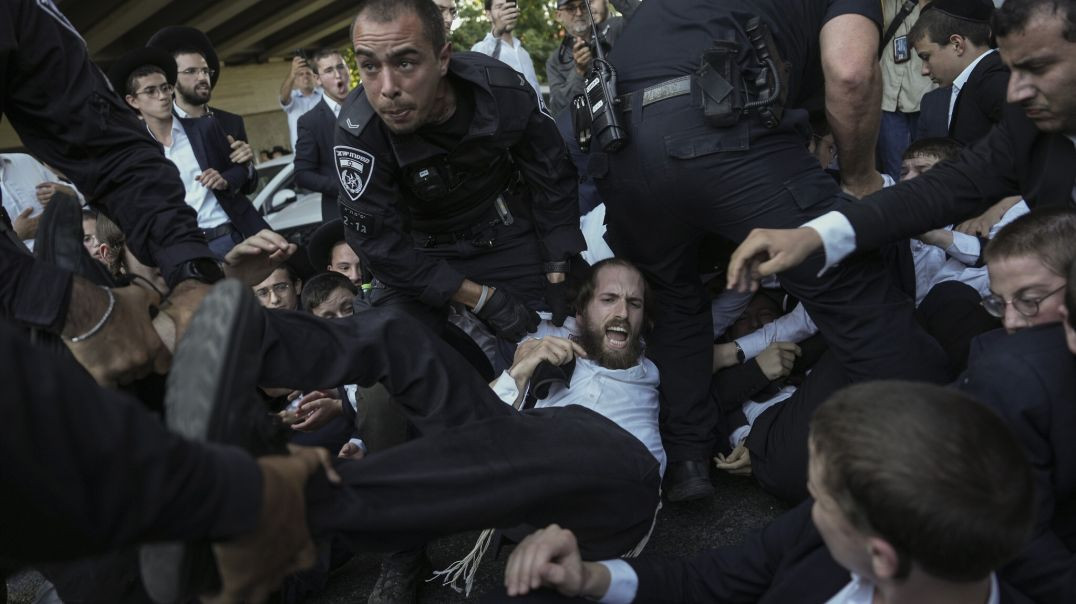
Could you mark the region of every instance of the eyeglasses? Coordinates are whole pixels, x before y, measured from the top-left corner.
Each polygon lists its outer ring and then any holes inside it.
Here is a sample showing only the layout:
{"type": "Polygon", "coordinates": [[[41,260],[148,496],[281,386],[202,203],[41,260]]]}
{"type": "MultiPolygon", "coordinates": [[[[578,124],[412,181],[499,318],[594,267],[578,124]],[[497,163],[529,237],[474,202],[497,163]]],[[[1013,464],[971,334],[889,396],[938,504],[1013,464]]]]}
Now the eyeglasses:
{"type": "Polygon", "coordinates": [[[204,75],[211,79],[216,73],[215,70],[208,68],[199,68],[191,67],[178,72],[180,74],[188,77],[198,75],[204,75]]]}
{"type": "Polygon", "coordinates": [[[1067,286],[1062,284],[1059,288],[1037,298],[1027,298],[1017,297],[1007,301],[1000,296],[993,294],[984,297],[981,303],[984,309],[991,315],[998,318],[1003,318],[1007,306],[1011,304],[1016,311],[1026,318],[1030,318],[1036,316],[1040,309],[1040,303],[1063,289],[1067,286]]]}
{"type": "Polygon", "coordinates": [[[255,291],[255,295],[259,298],[264,299],[269,297],[270,291],[278,297],[280,297],[292,290],[292,284],[287,282],[280,282],[266,288],[260,288],[255,291]]]}
{"type": "Polygon", "coordinates": [[[338,72],[342,74],[346,74],[348,70],[344,63],[340,63],[334,66],[327,67],[319,71],[322,74],[329,74],[334,72],[338,72]]]}
{"type": "Polygon", "coordinates": [[[564,11],[567,13],[572,14],[579,13],[586,14],[586,7],[582,2],[559,7],[558,11],[559,10],[564,11]]]}
{"type": "Polygon", "coordinates": [[[141,95],[145,95],[151,97],[170,96],[175,88],[171,85],[166,83],[158,86],[151,86],[135,93],[136,96],[141,95]]]}

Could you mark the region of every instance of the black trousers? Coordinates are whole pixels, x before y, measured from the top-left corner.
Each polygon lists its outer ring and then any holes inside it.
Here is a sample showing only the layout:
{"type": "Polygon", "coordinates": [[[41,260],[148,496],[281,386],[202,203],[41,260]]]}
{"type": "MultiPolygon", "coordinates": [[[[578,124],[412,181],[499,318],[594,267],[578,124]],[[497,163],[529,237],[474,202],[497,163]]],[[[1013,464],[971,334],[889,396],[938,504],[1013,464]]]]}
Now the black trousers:
{"type": "MultiPolygon", "coordinates": [[[[340,383],[383,384],[425,436],[357,462],[339,463],[344,486],[332,486],[322,477],[311,479],[307,489],[309,527],[316,536],[337,535],[362,549],[402,550],[441,535],[475,529],[559,523],[576,531],[587,555],[609,558],[629,551],[646,535],[654,520],[660,480],[658,462],[640,441],[603,416],[577,405],[518,412],[498,399],[454,351],[427,329],[400,311],[378,309],[332,322],[289,311],[262,312],[262,384],[310,390],[340,383]]],[[[193,444],[165,431],[151,414],[123,394],[99,388],[74,362],[35,349],[5,325],[0,325],[1,374],[9,388],[0,406],[9,421],[0,424],[0,486],[5,494],[0,500],[0,568],[102,552],[147,540],[210,540],[230,537],[253,529],[261,492],[257,470],[249,457],[229,447],[193,444]]]]}
{"type": "MultiPolygon", "coordinates": [[[[840,194],[839,188],[806,150],[806,141],[793,122],[803,112],[786,110],[784,123],[771,131],[749,119],[732,128],[715,129],[706,124],[689,94],[627,112],[631,142],[617,154],[595,154],[589,165],[607,205],[608,241],[615,253],[636,263],[648,277],[656,295],[658,314],[648,345],[648,356],[658,365],[662,376],[662,436],[670,462],[708,458],[712,450],[716,410],[707,400],[712,358],[712,322],[709,303],[697,270],[700,243],[708,232],[741,242],[752,228],[794,228],[824,213],[855,201],[840,194]]],[[[943,351],[914,321],[912,300],[896,288],[876,253],[858,254],[818,277],[825,258],[820,251],[799,266],[780,275],[782,286],[803,302],[851,379],[905,378],[943,382],[947,378],[943,351]]]]}
{"type": "Polygon", "coordinates": [[[312,481],[308,489],[309,524],[316,535],[338,534],[356,548],[390,551],[412,548],[436,537],[469,530],[558,523],[576,532],[584,552],[591,556],[618,556],[632,549],[650,530],[659,498],[659,463],[639,440],[603,416],[580,406],[535,409],[519,412],[496,397],[486,383],[439,337],[400,310],[375,308],[346,319],[323,320],[301,313],[281,311],[264,313],[261,383],[307,390],[345,382],[368,386],[381,382],[423,437],[358,460],[338,464],[345,486],[335,488],[322,479],[312,481]]]}
{"type": "Polygon", "coordinates": [[[851,382],[831,351],[826,350],[794,394],[786,400],[769,408],[756,419],[746,441],[751,457],[752,474],[764,490],[790,503],[799,503],[808,497],[807,484],[809,421],[816,409],[834,393],[851,382]]]}
{"type": "Polygon", "coordinates": [[[215,445],[196,445],[164,430],[157,418],[124,393],[98,387],[91,377],[68,356],[36,348],[10,325],[0,322],[0,376],[6,392],[0,399],[0,460],[0,569],[43,561],[70,559],[150,540],[220,540],[253,530],[260,505],[260,473],[253,459],[237,448],[215,445]]]}
{"type": "Polygon", "coordinates": [[[975,289],[964,283],[957,281],[946,281],[937,284],[931,289],[917,309],[916,316],[923,328],[936,339],[946,352],[952,374],[957,376],[966,369],[971,342],[976,336],[1001,326],[1000,320],[988,314],[981,305],[981,297],[975,289]]]}

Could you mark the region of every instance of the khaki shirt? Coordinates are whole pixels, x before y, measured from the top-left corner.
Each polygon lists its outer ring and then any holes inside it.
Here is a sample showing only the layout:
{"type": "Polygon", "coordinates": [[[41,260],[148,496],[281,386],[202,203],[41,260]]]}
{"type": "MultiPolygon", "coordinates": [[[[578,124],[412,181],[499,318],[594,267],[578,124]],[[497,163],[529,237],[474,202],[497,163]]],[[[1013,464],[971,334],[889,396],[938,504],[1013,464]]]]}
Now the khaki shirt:
{"type": "MultiPolygon", "coordinates": [[[[919,4],[904,20],[884,49],[880,60],[883,82],[883,94],[882,107],[884,111],[908,113],[918,112],[921,98],[927,92],[935,88],[933,82],[928,78],[921,75],[922,63],[909,42],[910,60],[900,64],[893,63],[893,40],[903,35],[907,35],[915,23],[923,5],[919,4]]],[[[900,10],[903,0],[881,0],[883,15],[883,34],[887,31],[890,24],[900,10]]]]}

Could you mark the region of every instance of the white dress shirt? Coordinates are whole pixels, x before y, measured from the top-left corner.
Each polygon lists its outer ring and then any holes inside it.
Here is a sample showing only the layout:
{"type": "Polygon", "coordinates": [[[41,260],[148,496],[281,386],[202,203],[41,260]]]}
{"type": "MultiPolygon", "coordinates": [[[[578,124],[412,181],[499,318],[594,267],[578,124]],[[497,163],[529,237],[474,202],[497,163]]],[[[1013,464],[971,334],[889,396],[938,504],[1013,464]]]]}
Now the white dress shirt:
{"type": "MultiPolygon", "coordinates": [[[[604,604],[629,604],[634,601],[638,588],[638,577],[633,568],[622,560],[608,560],[599,562],[609,569],[611,577],[610,586],[606,593],[599,601],[604,604]]],[[[828,600],[826,604],[873,604],[875,585],[852,572],[849,584],[828,600]]],[[[988,598],[985,604],[1000,604],[1000,592],[996,577],[992,572],[990,576],[990,590],[988,598]]]]}
{"type": "Polygon", "coordinates": [[[796,392],[797,387],[792,385],[785,385],[771,398],[761,402],[748,400],[743,403],[741,409],[748,423],[734,430],[729,437],[730,448],[734,449],[749,436],[753,424],[759,416],[771,407],[788,399],[796,392]]]}
{"type": "Polygon", "coordinates": [[[613,252],[604,238],[607,228],[605,222],[606,210],[605,203],[597,204],[590,212],[580,217],[580,228],[585,240],[587,248],[581,252],[581,256],[588,264],[593,265],[602,260],[613,257],[613,252]]]}
{"type": "MultiPolygon", "coordinates": [[[[70,183],[62,182],[58,175],[29,155],[20,153],[0,154],[0,193],[3,199],[3,206],[12,221],[27,209],[32,209],[30,217],[35,217],[41,214],[43,207],[37,198],[36,185],[46,182],[60,183],[73,188],[81,204],[86,204],[83,195],[70,183]]],[[[32,252],[33,238],[23,241],[32,252]]]]}
{"type": "MultiPolygon", "coordinates": [[[[983,266],[975,266],[981,254],[981,245],[978,238],[954,231],[954,243],[945,249],[948,257],[942,266],[931,276],[926,286],[926,292],[935,285],[945,281],[959,281],[973,288],[983,297],[989,294],[989,280],[987,268],[983,266]]],[[[987,238],[992,239],[1002,227],[1030,211],[1026,201],[1022,200],[1006,211],[998,223],[991,227],[987,238]]],[[[917,272],[917,289],[921,278],[917,272]]],[[[922,301],[917,297],[917,304],[922,301]]]]}
{"type": "MultiPolygon", "coordinates": [[[[577,358],[568,389],[559,383],[552,386],[547,397],[536,402],[536,408],[578,405],[599,413],[636,437],[659,462],[662,476],[666,467],[666,457],[662,444],[658,425],[659,397],[658,393],[659,377],[657,366],[642,356],[639,363],[627,369],[616,370],[605,368],[586,358],[577,358]]],[[[566,338],[577,333],[575,321],[569,317],[562,328],[544,319],[531,337],[557,336],[566,338]]],[[[505,370],[493,384],[494,393],[510,405],[518,398],[519,392],[514,379],[505,370]]]]}
{"type": "Polygon", "coordinates": [[[954,80],[951,90],[951,94],[948,112],[947,126],[950,126],[957,99],[962,88],[967,82],[972,72],[982,59],[991,53],[996,52],[993,48],[981,54],[964,69],[954,80]]]}
{"type": "Polygon", "coordinates": [[[319,103],[323,96],[321,87],[317,87],[310,96],[303,95],[298,89],[291,90],[290,102],[287,104],[280,104],[281,108],[286,114],[290,138],[291,150],[294,151],[297,139],[297,122],[300,117],[319,103]]]}
{"type": "Polygon", "coordinates": [[[818,332],[818,328],[808,314],[802,303],[798,303],[793,310],[764,325],[755,331],[735,340],[744,354],[745,360],[757,357],[768,346],[776,341],[799,343],[818,332]]]}
{"type": "Polygon", "coordinates": [[[484,39],[474,44],[469,50],[495,57],[523,75],[534,90],[538,98],[539,106],[544,110],[545,106],[541,96],[541,91],[532,60],[528,52],[522,47],[521,43],[514,35],[510,34],[511,42],[506,42],[502,39],[496,38],[488,32],[484,39]]]}
{"type": "Polygon", "coordinates": [[[209,229],[219,226],[230,220],[213,191],[195,180],[202,172],[189,139],[179,119],[172,119],[172,145],[163,145],[165,155],[178,169],[186,191],[185,202],[196,211],[199,229],[209,229]]]}
{"type": "Polygon", "coordinates": [[[322,97],[330,109],[333,113],[335,117],[338,117],[341,107],[341,105],[335,101],[330,97],[327,94],[322,97]]]}
{"type": "MultiPolygon", "coordinates": [[[[875,585],[854,573],[851,574],[852,579],[848,585],[828,600],[826,604],[872,604],[874,600],[875,585]]],[[[987,604],[999,604],[1000,600],[999,589],[995,575],[991,572],[990,579],[990,589],[987,604]]]]}

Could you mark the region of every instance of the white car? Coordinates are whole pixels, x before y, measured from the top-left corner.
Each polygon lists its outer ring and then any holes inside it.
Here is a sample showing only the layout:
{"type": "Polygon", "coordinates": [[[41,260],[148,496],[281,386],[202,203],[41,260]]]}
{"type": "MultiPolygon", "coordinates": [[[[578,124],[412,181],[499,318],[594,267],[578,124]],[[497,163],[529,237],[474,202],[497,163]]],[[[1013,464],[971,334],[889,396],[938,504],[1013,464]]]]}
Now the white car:
{"type": "Polygon", "coordinates": [[[295,183],[294,176],[293,154],[256,164],[259,184],[252,197],[253,205],[265,219],[273,230],[288,237],[295,234],[305,242],[306,236],[321,224],[321,194],[300,189],[295,183]]]}

